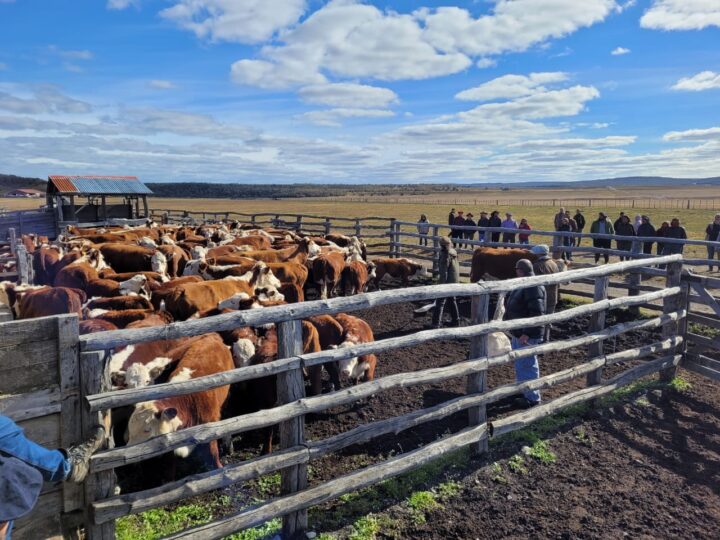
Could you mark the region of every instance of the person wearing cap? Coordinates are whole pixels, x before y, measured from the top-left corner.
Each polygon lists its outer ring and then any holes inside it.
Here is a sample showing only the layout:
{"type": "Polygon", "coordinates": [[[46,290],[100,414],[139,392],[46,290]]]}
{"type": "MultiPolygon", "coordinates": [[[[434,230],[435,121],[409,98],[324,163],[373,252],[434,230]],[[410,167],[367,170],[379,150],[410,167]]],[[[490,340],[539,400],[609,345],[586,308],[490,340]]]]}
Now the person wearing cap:
{"type": "MultiPolygon", "coordinates": [[[[459,266],[457,252],[451,245],[450,240],[446,237],[441,237],[439,242],[440,250],[438,258],[438,284],[455,283],[459,283],[459,266]]],[[[449,305],[451,320],[451,326],[458,326],[460,323],[460,317],[457,303],[454,297],[447,298],[438,298],[435,303],[435,307],[433,311],[431,327],[436,329],[442,326],[443,318],[443,314],[446,303],[449,305]]]]}
{"type": "MultiPolygon", "coordinates": [[[[607,215],[603,212],[599,212],[598,219],[591,224],[590,232],[593,234],[597,234],[614,235],[614,229],[612,223],[607,220],[607,215]]],[[[611,239],[597,238],[593,238],[593,246],[596,248],[611,249],[611,239]]],[[[609,262],[609,255],[606,251],[602,255],[606,264],[609,262]]],[[[594,256],[595,259],[595,263],[598,263],[601,255],[598,251],[594,256]]]]}
{"type": "MultiPolygon", "coordinates": [[[[502,227],[502,221],[499,214],[499,211],[496,210],[491,213],[489,220],[489,227],[498,228],[502,227]]],[[[499,242],[500,238],[500,232],[493,232],[491,236],[492,242],[499,242]]]]}
{"type": "MultiPolygon", "coordinates": [[[[526,218],[522,218],[520,223],[518,227],[520,229],[529,231],[532,230],[526,218]]],[[[522,234],[522,233],[518,235],[519,244],[524,245],[529,244],[529,234],[522,234]]]]}
{"type": "Polygon", "coordinates": [[[0,539],[9,539],[13,521],[30,512],[36,503],[43,481],[54,482],[68,480],[79,483],[85,480],[89,470],[89,460],[93,453],[100,448],[105,438],[105,429],[98,425],[88,440],[64,450],[51,450],[37,444],[25,437],[22,429],[9,417],[0,414],[0,539]]]}
{"type": "MultiPolygon", "coordinates": [[[[615,229],[615,234],[619,236],[623,236],[627,237],[636,236],[635,227],[630,223],[630,219],[627,215],[623,215],[620,220],[620,222],[615,229]]],[[[632,250],[633,240],[618,239],[616,240],[617,250],[629,252],[632,250]]],[[[631,260],[631,256],[625,256],[621,255],[620,258],[621,261],[627,260],[631,260]]]]}
{"type": "MultiPolygon", "coordinates": [[[[557,273],[561,271],[557,264],[550,256],[548,246],[544,244],[536,245],[531,248],[531,253],[537,255],[537,258],[533,264],[533,271],[535,275],[545,275],[557,273]]],[[[559,300],[559,285],[545,285],[546,299],[546,314],[551,314],[555,312],[556,306],[559,300]]],[[[550,325],[545,326],[544,339],[547,342],[550,338],[550,325]]]]}
{"type": "MultiPolygon", "coordinates": [[[[513,214],[510,212],[506,212],[506,219],[501,223],[502,228],[509,229],[518,229],[518,223],[513,218],[513,214]]],[[[513,233],[507,232],[509,233],[503,233],[503,243],[515,243],[516,233],[512,232],[513,233]]]]}
{"type": "MultiPolygon", "coordinates": [[[[714,216],[714,221],[708,224],[705,233],[705,240],[715,242],[720,241],[720,212],[714,216]]],[[[718,257],[720,260],[720,249],[708,244],[707,249],[708,259],[713,260],[716,252],[718,253],[718,257]]],[[[709,268],[710,272],[714,270],[714,266],[710,263],[709,268]]],[[[720,270],[720,265],[718,267],[720,270]]]]}
{"type": "MultiPolygon", "coordinates": [[[[641,218],[641,223],[637,229],[637,236],[642,237],[656,237],[656,231],[655,227],[651,224],[649,216],[643,215],[641,218]]],[[[643,254],[652,254],[653,241],[644,241],[643,244],[643,254]]]]}
{"type": "MultiPolygon", "coordinates": [[[[527,287],[515,289],[509,293],[506,302],[505,320],[521,319],[545,315],[547,306],[545,289],[541,284],[527,287]]],[[[512,339],[512,349],[515,350],[540,344],[543,340],[544,331],[543,326],[532,326],[519,328],[511,331],[512,339]]],[[[516,382],[520,383],[539,378],[540,373],[537,355],[530,355],[515,359],[516,382]]],[[[540,392],[536,390],[529,390],[524,392],[522,397],[518,399],[518,405],[525,408],[531,407],[540,403],[540,392]]],[[[528,277],[534,275],[533,264],[527,259],[520,259],[515,266],[517,277],[528,277]]]]}
{"type": "Polygon", "coordinates": [[[419,238],[419,245],[423,245],[428,246],[428,241],[427,236],[430,230],[430,226],[427,218],[425,214],[421,214],[419,221],[417,223],[417,230],[419,235],[421,235],[419,238]]]}
{"type": "MultiPolygon", "coordinates": [[[[586,220],[580,209],[576,209],[576,213],[573,219],[574,219],[577,225],[577,232],[582,233],[584,229],[586,224],[586,220]]],[[[580,247],[581,243],[582,237],[576,237],[576,245],[580,247]]]]}
{"type": "MultiPolygon", "coordinates": [[[[469,212],[466,216],[464,223],[465,227],[476,227],[477,225],[473,218],[474,218],[473,214],[469,212]]],[[[472,241],[474,238],[475,230],[464,230],[464,237],[468,240],[472,241]]],[[[465,247],[472,249],[472,244],[465,243],[465,247]]]]}

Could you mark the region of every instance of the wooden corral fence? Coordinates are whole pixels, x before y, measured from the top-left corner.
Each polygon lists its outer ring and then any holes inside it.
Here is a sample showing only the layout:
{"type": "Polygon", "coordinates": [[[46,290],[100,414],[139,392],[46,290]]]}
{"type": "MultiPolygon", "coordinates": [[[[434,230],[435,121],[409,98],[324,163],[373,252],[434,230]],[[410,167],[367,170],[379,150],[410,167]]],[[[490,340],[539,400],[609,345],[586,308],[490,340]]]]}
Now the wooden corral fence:
{"type": "Polygon", "coordinates": [[[57,232],[56,227],[55,217],[52,211],[41,208],[30,210],[12,211],[0,213],[0,238],[5,237],[11,228],[15,230],[18,236],[24,234],[33,233],[51,238],[55,238],[57,232]]]}
{"type": "MultiPolygon", "coordinates": [[[[142,443],[99,451],[91,460],[91,474],[82,491],[54,492],[54,499],[35,512],[73,512],[82,501],[87,538],[114,538],[114,520],[280,471],[282,496],[174,535],[169,538],[220,538],[282,515],[284,538],[295,537],[307,527],[307,509],[412,470],[448,452],[470,446],[476,454],[486,451],[489,438],[516,430],[567,406],[595,399],[656,371],[667,381],[681,364],[712,376],[718,373],[717,362],[702,354],[685,356],[687,328],[689,301],[718,303],[704,288],[706,282],[690,279],[682,270],[681,255],[669,255],[650,261],[636,260],[556,274],[502,281],[417,287],[231,313],[158,327],[79,335],[75,315],[1,324],[0,332],[12,338],[0,344],[3,392],[11,394],[0,399],[0,411],[24,422],[41,418],[47,424],[42,434],[29,432],[51,446],[73,442],[94,423],[104,420],[113,408],[200,391],[276,374],[279,400],[276,407],[155,437],[142,443]],[[278,325],[278,360],[195,379],[140,388],[110,391],[107,360],[115,347],[162,339],[170,339],[269,323],[278,325]],[[472,326],[430,330],[340,349],[302,355],[301,320],[313,315],[332,314],[415,301],[428,301],[449,296],[472,298],[472,326]],[[280,424],[280,451],[140,492],[114,495],[114,468],[141,462],[189,444],[200,444],[276,424],[280,424]],[[470,355],[448,366],[392,375],[323,395],[306,397],[302,370],[329,362],[450,339],[470,341],[470,355]],[[324,440],[308,440],[304,433],[305,415],[358,401],[391,389],[455,379],[466,379],[467,395],[393,418],[370,422],[324,440]],[[312,461],[352,445],[467,411],[467,428],[419,448],[309,488],[307,468],[312,461]],[[595,284],[594,302],[549,315],[514,321],[490,321],[490,298],[524,286],[557,284],[590,278],[595,284]],[[589,333],[488,358],[486,351],[489,333],[543,324],[557,324],[591,314],[589,333]],[[589,350],[573,367],[530,381],[488,389],[486,372],[525,356],[566,350],[587,345],[589,350]],[[525,390],[549,388],[585,376],[588,385],[533,408],[488,423],[486,405],[525,390]],[[607,294],[611,274],[664,275],[666,287],[636,295],[610,299],[607,294]],[[662,328],[662,339],[631,349],[603,355],[602,342],[628,332],[662,328]],[[606,326],[605,314],[609,309],[641,305],[662,301],[662,312],[655,317],[606,326]],[[603,378],[603,368],[623,362],[633,366],[615,377],[603,378]],[[664,270],[647,265],[665,265],[664,270]]],[[[18,533],[32,531],[35,513],[18,533]]],[[[709,349],[715,349],[718,344],[697,342],[709,349]]]]}

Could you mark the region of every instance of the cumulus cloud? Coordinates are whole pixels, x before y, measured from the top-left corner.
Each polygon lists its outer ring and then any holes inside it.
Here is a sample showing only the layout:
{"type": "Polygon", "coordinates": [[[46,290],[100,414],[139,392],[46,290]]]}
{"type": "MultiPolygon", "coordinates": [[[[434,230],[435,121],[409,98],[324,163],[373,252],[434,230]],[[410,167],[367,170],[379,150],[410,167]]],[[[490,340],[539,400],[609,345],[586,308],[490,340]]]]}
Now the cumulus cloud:
{"type": "Polygon", "coordinates": [[[148,84],[151,88],[155,89],[164,90],[173,89],[177,88],[173,82],[166,80],[151,80],[148,84]]]}
{"type": "Polygon", "coordinates": [[[308,103],[324,105],[335,107],[364,108],[384,108],[398,101],[398,96],[391,89],[352,83],[330,83],[326,84],[312,85],[300,88],[299,95],[302,100],[308,103]]]}
{"type": "Polygon", "coordinates": [[[492,80],[476,87],[468,89],[456,94],[455,98],[468,101],[488,101],[503,98],[515,98],[529,95],[538,90],[545,90],[543,84],[555,83],[567,80],[567,74],[560,72],[544,72],[542,73],[532,73],[528,76],[522,75],[506,75],[492,80]]]}
{"type": "Polygon", "coordinates": [[[646,28],[664,30],[700,30],[707,27],[714,26],[720,27],[720,3],[716,0],[655,0],[649,9],[645,12],[640,21],[642,27],[646,28]]]}
{"type": "Polygon", "coordinates": [[[494,67],[497,65],[497,61],[491,58],[487,58],[485,57],[478,60],[477,59],[476,66],[481,69],[486,68],[494,67]]]}
{"type": "Polygon", "coordinates": [[[627,54],[631,52],[631,50],[627,48],[622,47],[618,47],[611,51],[611,55],[618,56],[627,54]]]}
{"type": "Polygon", "coordinates": [[[699,73],[694,76],[680,79],[676,84],[672,86],[672,89],[684,91],[702,91],[704,90],[720,88],[720,73],[716,73],[708,70],[699,73]]]}
{"type": "Polygon", "coordinates": [[[674,142],[681,141],[685,142],[690,141],[698,141],[702,142],[707,141],[720,141],[720,127],[712,127],[714,128],[702,129],[694,129],[682,131],[672,131],[667,133],[663,136],[663,140],[670,142],[674,142]]]}
{"type": "Polygon", "coordinates": [[[197,37],[218,41],[229,41],[249,44],[260,43],[272,37],[276,32],[297,22],[306,10],[306,0],[244,0],[240,2],[236,0],[179,0],[172,6],[160,11],[161,17],[173,22],[182,28],[192,31],[197,37]]]}
{"type": "Polygon", "coordinates": [[[52,113],[86,113],[92,110],[92,106],[88,103],[68,97],[60,92],[56,88],[49,86],[43,86],[36,89],[33,93],[33,97],[29,98],[18,97],[5,92],[0,92],[0,110],[9,111],[15,113],[27,113],[31,114],[52,113]]]}
{"type": "Polygon", "coordinates": [[[242,59],[233,64],[231,74],[234,82],[268,88],[281,88],[324,81],[327,75],[351,78],[373,78],[381,80],[417,80],[457,73],[471,66],[475,56],[480,67],[491,66],[487,56],[510,51],[521,51],[548,39],[560,37],[603,20],[618,6],[614,0],[499,0],[491,13],[475,18],[465,9],[453,7],[432,9],[422,8],[408,14],[381,10],[376,7],[351,0],[335,0],[329,2],[295,26],[280,32],[277,43],[262,47],[257,58],[242,59]]]}
{"type": "Polygon", "coordinates": [[[353,108],[335,108],[326,110],[312,111],[302,114],[301,118],[318,125],[329,126],[334,127],[342,125],[342,120],[346,119],[361,118],[376,118],[391,117],[395,115],[394,111],[383,109],[353,108]]]}

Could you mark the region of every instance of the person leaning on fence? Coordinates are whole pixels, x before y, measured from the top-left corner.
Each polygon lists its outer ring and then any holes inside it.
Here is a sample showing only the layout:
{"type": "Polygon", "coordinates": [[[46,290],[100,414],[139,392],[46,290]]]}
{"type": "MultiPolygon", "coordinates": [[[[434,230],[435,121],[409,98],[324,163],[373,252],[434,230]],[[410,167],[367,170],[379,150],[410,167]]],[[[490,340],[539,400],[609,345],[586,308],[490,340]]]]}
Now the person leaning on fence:
{"type": "Polygon", "coordinates": [[[78,483],[83,482],[88,473],[90,456],[101,446],[105,436],[105,430],[99,426],[95,428],[92,437],[80,444],[72,446],[65,450],[51,450],[37,444],[25,437],[23,430],[8,417],[0,414],[0,539],[10,539],[13,521],[29,513],[36,504],[43,482],[72,481],[78,483]]]}
{"type": "MultiPolygon", "coordinates": [[[[624,236],[628,237],[636,235],[634,226],[631,224],[628,216],[623,215],[618,225],[615,230],[615,234],[619,236],[624,236]]],[[[617,249],[621,251],[631,252],[633,243],[633,240],[623,240],[617,239],[616,241],[617,249]]],[[[631,257],[620,255],[620,261],[631,260],[631,257]]]]}
{"type": "MultiPolygon", "coordinates": [[[[714,221],[708,224],[705,233],[705,240],[715,242],[720,241],[720,213],[715,215],[714,221]]],[[[720,258],[720,248],[716,248],[715,246],[708,245],[707,248],[708,259],[713,261],[716,251],[718,255],[719,260],[720,258]]],[[[714,266],[710,263],[709,268],[710,272],[714,270],[714,266]]],[[[720,270],[720,265],[717,266],[720,270]]]]}
{"type": "MultiPolygon", "coordinates": [[[[530,252],[538,256],[533,265],[533,271],[535,275],[547,275],[561,272],[558,264],[550,257],[548,245],[540,244],[532,247],[530,252]]],[[[554,313],[559,299],[559,284],[545,285],[546,299],[546,314],[550,314],[554,313]]],[[[548,342],[550,338],[551,325],[546,325],[544,332],[544,341],[548,342]]]]}
{"type": "Polygon", "coordinates": [[[452,227],[454,225],[456,214],[456,212],[454,208],[452,208],[448,216],[448,225],[452,227]]]}
{"type": "Polygon", "coordinates": [[[417,224],[417,230],[420,235],[419,240],[419,245],[423,245],[428,246],[428,241],[427,236],[430,230],[430,226],[427,218],[425,214],[422,214],[417,224]]]}
{"type": "MultiPolygon", "coordinates": [[[[477,227],[477,223],[472,219],[474,218],[473,214],[469,212],[466,216],[464,223],[465,227],[477,227]]],[[[476,230],[464,230],[464,237],[468,240],[473,241],[476,230]]],[[[472,244],[466,243],[465,247],[472,249],[472,244]]]]}
{"type": "MultiPolygon", "coordinates": [[[[529,245],[529,235],[527,234],[520,233],[518,237],[519,244],[524,245],[529,245]]],[[[526,218],[522,218],[520,223],[518,227],[520,229],[529,231],[532,230],[526,218]]]]}
{"type": "MultiPolygon", "coordinates": [[[[515,289],[509,293],[506,302],[505,320],[521,319],[540,316],[546,314],[546,292],[542,284],[528,287],[515,289]]],[[[544,330],[542,326],[519,328],[511,331],[512,337],[512,349],[515,350],[539,344],[543,341],[544,330]]],[[[538,360],[536,354],[515,359],[516,382],[520,383],[539,378],[540,373],[538,360]]],[[[517,400],[519,406],[526,408],[538,405],[541,399],[540,392],[536,390],[529,390],[524,392],[522,397],[517,400]]],[[[520,259],[515,266],[517,277],[526,277],[534,275],[532,263],[526,259],[520,259]]]]}
{"type": "MultiPolygon", "coordinates": [[[[501,223],[502,228],[507,229],[518,229],[518,223],[513,218],[513,214],[510,212],[506,212],[506,219],[501,223]]],[[[503,233],[503,237],[502,241],[505,243],[515,243],[516,233],[512,232],[503,233]]]]}
{"type": "MultiPolygon", "coordinates": [[[[641,223],[637,229],[637,237],[656,237],[656,231],[655,227],[651,224],[649,216],[643,215],[641,218],[641,223]]],[[[643,244],[643,254],[652,254],[652,249],[653,241],[648,242],[646,240],[643,244]]]]}
{"type": "MultiPolygon", "coordinates": [[[[441,237],[439,243],[440,247],[440,251],[438,255],[438,283],[442,284],[459,283],[459,266],[457,253],[455,249],[451,247],[451,241],[446,237],[441,237]]],[[[436,329],[442,327],[444,309],[446,304],[449,306],[451,318],[451,326],[460,326],[460,318],[458,306],[455,297],[449,297],[436,299],[432,317],[431,327],[436,329]]]]}
{"type": "MultiPolygon", "coordinates": [[[[577,232],[582,233],[585,228],[586,222],[585,218],[580,209],[576,209],[576,213],[573,219],[574,219],[577,225],[577,232]]],[[[582,238],[578,237],[576,240],[576,245],[580,247],[582,238]]]]}
{"type": "MultiPolygon", "coordinates": [[[[499,215],[499,211],[496,210],[491,213],[489,220],[489,227],[498,228],[502,227],[502,221],[499,215]]],[[[499,242],[500,238],[500,232],[493,232],[491,236],[492,242],[499,242]]]]}
{"type": "Polygon", "coordinates": [[[619,214],[619,216],[615,221],[613,225],[616,230],[618,226],[622,220],[622,218],[626,216],[624,212],[622,210],[619,214]]]}
{"type": "MultiPolygon", "coordinates": [[[[670,226],[667,230],[666,237],[669,238],[685,240],[687,236],[686,230],[681,226],[679,218],[673,218],[670,223],[670,226]]],[[[684,243],[669,243],[665,242],[663,249],[663,255],[676,254],[683,254],[684,243]]]]}
{"type": "MultiPolygon", "coordinates": [[[[590,229],[591,234],[597,234],[614,235],[614,230],[613,225],[608,220],[606,214],[602,212],[599,212],[598,219],[593,222],[590,229]]],[[[599,238],[593,238],[593,247],[603,249],[607,250],[611,249],[611,239],[599,238]]],[[[609,254],[606,252],[602,253],[605,263],[609,263],[609,254]]],[[[598,263],[600,258],[601,254],[598,252],[594,254],[595,263],[598,263]]]]}

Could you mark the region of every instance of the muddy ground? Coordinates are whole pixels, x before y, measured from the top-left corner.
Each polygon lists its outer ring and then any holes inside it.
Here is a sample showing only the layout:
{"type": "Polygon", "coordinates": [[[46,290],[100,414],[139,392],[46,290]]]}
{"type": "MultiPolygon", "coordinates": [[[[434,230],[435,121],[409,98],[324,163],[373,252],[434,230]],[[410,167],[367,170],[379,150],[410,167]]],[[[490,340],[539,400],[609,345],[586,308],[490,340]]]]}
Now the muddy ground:
{"type": "MultiPolygon", "coordinates": [[[[684,394],[669,388],[651,390],[639,402],[631,401],[578,418],[550,436],[549,443],[557,457],[556,463],[543,464],[528,458],[527,474],[511,474],[503,463],[522,448],[522,440],[493,444],[489,455],[470,461],[451,474],[463,485],[459,495],[442,502],[444,508],[427,512],[426,524],[406,520],[400,531],[378,533],[382,536],[398,538],[444,538],[649,537],[717,538],[720,525],[720,388],[706,379],[684,373],[694,386],[684,394]],[[497,461],[507,469],[500,476],[490,464],[497,461]]],[[[336,408],[306,419],[306,438],[317,441],[372,421],[397,416],[465,394],[465,379],[436,384],[390,390],[363,402],[336,408]]],[[[430,442],[468,426],[466,412],[451,417],[343,450],[339,455],[328,456],[311,464],[310,479],[312,486],[430,442]]],[[[379,354],[376,377],[452,364],[467,359],[469,345],[466,341],[443,341],[379,354]]],[[[370,323],[378,340],[416,332],[429,322],[429,317],[413,318],[414,304],[401,304],[375,308],[355,313],[370,323]]],[[[277,494],[277,485],[257,482],[221,490],[232,501],[217,513],[231,513],[252,502],[277,494]]],[[[541,372],[546,375],[586,361],[586,347],[540,357],[541,372]]],[[[627,334],[604,343],[607,354],[659,340],[659,331],[627,334]]],[[[223,457],[226,464],[258,455],[263,436],[251,433],[236,440],[236,454],[223,457]]],[[[553,329],[554,340],[587,333],[588,317],[560,324],[553,329]]],[[[492,369],[488,375],[490,388],[514,381],[513,365],[492,369]]],[[[584,378],[543,391],[544,401],[584,386],[584,378]]],[[[489,407],[490,419],[514,412],[511,404],[489,407]]],[[[620,311],[609,314],[608,325],[629,319],[627,312],[620,311]]],[[[621,364],[606,370],[606,377],[623,371],[634,364],[621,364]]],[[[339,502],[326,505],[328,515],[344,504],[339,502]]],[[[340,524],[334,521],[317,530],[336,530],[340,524]]],[[[469,304],[463,303],[460,310],[468,315],[469,304]]],[[[388,500],[386,506],[390,508],[400,501],[388,500]]],[[[217,494],[199,498],[209,500],[217,494]]]]}

